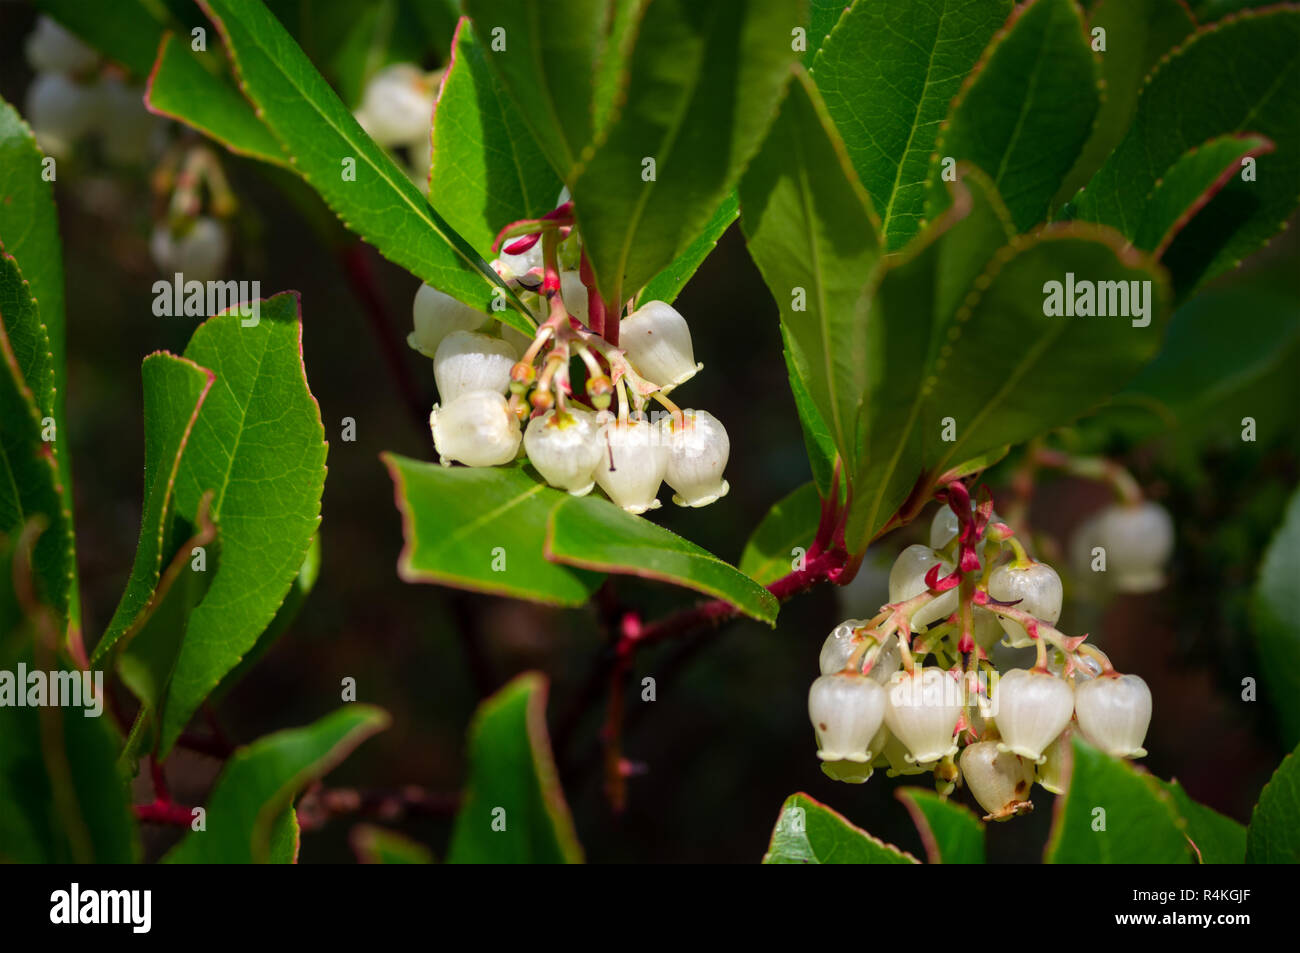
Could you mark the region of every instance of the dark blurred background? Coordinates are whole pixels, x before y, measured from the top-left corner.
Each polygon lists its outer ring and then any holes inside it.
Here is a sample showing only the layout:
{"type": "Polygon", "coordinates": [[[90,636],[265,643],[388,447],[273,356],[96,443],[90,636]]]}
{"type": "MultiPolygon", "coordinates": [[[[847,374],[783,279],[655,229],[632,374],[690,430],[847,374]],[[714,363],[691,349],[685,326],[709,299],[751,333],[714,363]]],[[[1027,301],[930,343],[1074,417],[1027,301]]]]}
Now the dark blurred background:
{"type": "MultiPolygon", "coordinates": [[[[301,213],[302,196],[260,165],[220,153],[240,203],[229,277],[261,280],[264,295],[295,288],[302,293],[306,366],[330,439],[319,582],[295,624],[220,706],[219,720],[238,743],[314,720],[338,706],[341,678],[355,677],[360,698],[391,711],[393,727],[364,745],[328,777],[328,785],[382,790],[415,783],[432,792],[456,792],[464,777],[464,731],[479,699],[521,671],[538,668],[551,678],[551,726],[562,721],[605,644],[595,610],[563,611],[399,581],[395,570],[402,532],[381,450],[433,459],[427,428],[412,414],[375,330],[381,319],[358,298],[338,247],[301,213]],[[356,442],[340,440],[342,418],[356,418],[356,442]]],[[[846,614],[837,592],[825,586],[786,605],[775,630],[744,620],[687,642],[653,648],[638,655],[633,683],[655,676],[659,700],[647,705],[630,689],[624,753],[637,767],[625,813],[614,817],[602,794],[598,736],[604,699],[588,709],[555,755],[588,859],[621,862],[757,862],[784,797],[803,789],[875,834],[921,856],[919,838],[883,773],[862,787],[831,783],[819,770],[804,705],[823,637],[846,614]]],[[[1177,776],[1193,796],[1244,822],[1262,784],[1283,755],[1267,704],[1240,701],[1240,679],[1258,675],[1243,606],[1258,558],[1298,477],[1293,422],[1290,435],[1249,453],[1170,449],[1171,437],[1148,440],[1126,457],[1145,486],[1174,512],[1180,533],[1172,584],[1162,591],[1093,607],[1068,598],[1062,629],[1090,633],[1121,669],[1142,674],[1156,697],[1146,767],[1162,777],[1177,776]]],[[[68,284],[69,429],[72,442],[80,570],[88,643],[99,638],[126,580],[137,540],[142,490],[141,358],[156,349],[183,350],[197,320],[153,316],[151,286],[159,276],[146,247],[155,211],[145,168],[113,168],[89,154],[62,164],[56,186],[68,284]]],[[[703,511],[664,508],[654,519],[723,557],[737,560],[748,535],[773,503],[810,477],[781,355],[775,307],[734,226],[677,302],[690,321],[702,372],[679,396],[723,419],[732,435],[731,495],[703,511]]],[[[383,317],[425,409],[435,400],[431,363],[404,346],[417,280],[364,247],[383,317]]],[[[1045,481],[1030,512],[1034,528],[1060,541],[1107,492],[1080,480],[1045,481]]],[[[0,2],[0,94],[21,109],[31,74],[20,51],[35,15],[26,5],[0,2]]],[[[990,860],[1038,860],[1050,821],[1052,797],[1036,788],[1034,815],[989,829],[990,860]]],[[[1295,297],[1296,242],[1292,230],[1226,284],[1280,288],[1295,297]]],[[[689,592],[619,578],[612,597],[651,618],[697,601],[689,592]]],[[[219,768],[210,758],[179,751],[169,767],[178,801],[199,801],[219,768]]],[[[350,860],[347,817],[303,835],[303,862],[350,860]]],[[[397,818],[391,824],[445,853],[448,818],[397,818]]],[[[925,534],[926,518],[873,548],[887,556],[925,534]]],[[[173,840],[172,833],[146,830],[148,850],[154,857],[173,840]]],[[[988,477],[998,493],[1007,466],[988,477]]],[[[880,577],[865,571],[860,591],[880,577]]]]}

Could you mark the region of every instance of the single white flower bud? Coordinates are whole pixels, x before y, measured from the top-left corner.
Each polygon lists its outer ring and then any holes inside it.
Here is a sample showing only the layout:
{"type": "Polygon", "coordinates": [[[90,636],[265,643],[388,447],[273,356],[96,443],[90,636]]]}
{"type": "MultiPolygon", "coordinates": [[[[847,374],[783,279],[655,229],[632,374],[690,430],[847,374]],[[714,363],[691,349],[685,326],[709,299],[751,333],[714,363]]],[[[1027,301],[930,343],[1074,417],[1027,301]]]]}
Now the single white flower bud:
{"type": "Polygon", "coordinates": [[[653,383],[658,384],[665,393],[695,375],[704,366],[695,362],[689,328],[684,317],[664,301],[651,301],[644,304],[622,321],[620,328],[620,344],[637,373],[653,383]]]}
{"type": "Polygon", "coordinates": [[[594,486],[594,474],[606,449],[595,414],[570,406],[562,413],[551,409],[529,421],[524,436],[524,446],[529,460],[549,485],[579,496],[587,494],[594,486]]]}
{"type": "Polygon", "coordinates": [[[151,255],[156,265],[166,274],[181,273],[185,280],[208,281],[218,278],[224,268],[229,246],[228,232],[223,224],[209,217],[199,216],[183,234],[175,235],[164,222],[155,226],[150,242],[151,255]]]}
{"type": "Polygon", "coordinates": [[[486,314],[470,307],[429,285],[422,283],[415,296],[413,303],[413,321],[414,329],[407,339],[409,347],[430,358],[435,358],[439,346],[447,335],[455,331],[473,331],[478,329],[489,319],[486,314]]]}
{"type": "Polygon", "coordinates": [[[1092,527],[1094,545],[1102,547],[1106,554],[1106,580],[1116,591],[1131,593],[1149,592],[1161,587],[1165,581],[1164,569],[1174,546],[1174,527],[1169,512],[1155,502],[1145,501],[1137,504],[1116,503],[1105,508],[1098,514],[1092,527]]]}
{"type": "Polygon", "coordinates": [[[517,361],[513,348],[505,341],[485,334],[468,331],[453,331],[444,338],[438,347],[433,361],[435,379],[440,400],[446,406],[462,394],[478,390],[504,393],[509,387],[512,369],[517,361]]]}
{"type": "MultiPolygon", "coordinates": [[[[944,548],[955,539],[960,531],[960,524],[957,515],[947,503],[940,505],[932,520],[930,530],[930,547],[939,551],[944,548]]],[[[994,511],[990,518],[989,525],[1003,521],[994,511]]],[[[976,505],[972,500],[971,508],[974,513],[976,505]]]]}
{"type": "Polygon", "coordinates": [[[1071,737],[1074,729],[1068,727],[1044,750],[1044,760],[1038,764],[1035,770],[1037,782],[1046,790],[1055,794],[1064,794],[1068,781],[1069,767],[1072,754],[1071,737]]]}
{"type": "Polygon", "coordinates": [[[629,512],[638,514],[660,506],[657,495],[667,467],[668,449],[661,437],[661,428],[641,419],[613,422],[604,428],[604,445],[594,478],[611,500],[629,512]]]}
{"type": "Polygon", "coordinates": [[[1032,809],[1028,797],[1033,781],[1033,765],[1013,753],[999,750],[999,745],[993,742],[979,742],[967,746],[962,752],[959,762],[966,785],[982,808],[988,812],[984,820],[1002,821],[1032,809]]]}
{"type": "Polygon", "coordinates": [[[366,85],[356,118],[375,141],[384,146],[405,146],[430,137],[434,104],[436,96],[435,89],[428,76],[415,65],[408,63],[397,63],[386,67],[374,75],[366,85]]]}
{"type": "Polygon", "coordinates": [[[1117,677],[1101,677],[1076,685],[1075,710],[1079,726],[1085,738],[1100,750],[1117,757],[1144,757],[1147,752],[1142,746],[1152,715],[1152,696],[1144,680],[1135,675],[1128,674],[1117,677]]]}
{"type": "MultiPolygon", "coordinates": [[[[490,264],[502,280],[508,283],[517,282],[527,276],[535,269],[542,269],[544,265],[543,243],[539,240],[526,250],[515,255],[502,250],[501,255],[490,264]]],[[[540,278],[534,276],[525,283],[535,284],[540,282],[540,278]]],[[[513,238],[506,241],[504,245],[510,245],[519,238],[513,238]]]]}
{"type": "Polygon", "coordinates": [[[836,626],[827,637],[820,652],[819,661],[821,675],[831,675],[839,673],[846,667],[853,652],[857,646],[854,636],[855,630],[865,625],[865,620],[852,619],[842,622],[836,626]]]}
{"type": "Polygon", "coordinates": [[[1005,673],[998,681],[993,693],[993,701],[996,725],[1002,738],[1001,748],[1036,762],[1042,762],[1044,750],[1069,724],[1074,709],[1074,690],[1069,682],[1045,672],[1014,669],[1005,673]]]}
{"type": "MultiPolygon", "coordinates": [[[[953,563],[943,559],[930,548],[921,544],[913,544],[902,551],[891,569],[889,579],[889,599],[892,604],[916,597],[927,589],[925,577],[931,567],[940,565],[939,579],[949,575],[953,570],[953,563]]],[[[912,631],[922,631],[932,623],[945,619],[958,609],[959,589],[954,588],[943,593],[917,610],[911,620],[912,631]]]]}
{"type": "Polygon", "coordinates": [[[582,281],[577,271],[562,271],[560,274],[562,299],[569,314],[577,318],[585,326],[589,321],[588,290],[582,281]]]}
{"type": "Polygon", "coordinates": [[[435,405],[429,418],[435,447],[445,467],[456,461],[472,467],[503,465],[516,457],[521,438],[518,419],[509,411],[506,399],[499,393],[487,391],[475,391],[462,394],[445,406],[435,405]]]}
{"type": "Polygon", "coordinates": [[[25,114],[41,149],[47,154],[59,158],[70,155],[75,142],[90,132],[98,121],[100,106],[100,88],[98,84],[80,84],[61,73],[42,73],[35,78],[27,90],[25,114]]]}
{"type": "MultiPolygon", "coordinates": [[[[1063,589],[1060,577],[1053,568],[1044,563],[1036,562],[1022,569],[1008,563],[993,570],[986,587],[990,597],[1001,602],[1017,602],[1015,607],[1050,625],[1054,625],[1059,620],[1063,601],[1063,589]]],[[[1033,645],[1034,641],[1019,622],[1002,617],[998,617],[1012,647],[1019,648],[1033,645]]]]}
{"type": "Polygon", "coordinates": [[[24,47],[26,57],[33,70],[39,73],[81,73],[93,68],[98,62],[98,53],[50,17],[40,16],[37,21],[35,30],[27,36],[24,47]]]}
{"type": "Polygon", "coordinates": [[[886,685],[901,666],[901,651],[897,634],[890,634],[882,644],[871,661],[871,667],[866,676],[875,680],[882,685],[886,685]]]}
{"type": "Polygon", "coordinates": [[[869,765],[873,755],[869,745],[882,724],[885,708],[885,692],[876,681],[852,674],[841,673],[821,676],[812,683],[809,694],[808,708],[818,741],[818,757],[824,761],[848,761],[869,765]]]}
{"type": "Polygon", "coordinates": [[[672,498],[679,506],[698,507],[710,504],[729,493],[729,484],[722,475],[729,457],[729,438],[723,425],[707,411],[685,410],[680,428],[671,414],[662,423],[668,448],[668,460],[665,479],[676,492],[672,498]]]}
{"type": "Polygon", "coordinates": [[[890,730],[908,749],[910,759],[917,764],[927,764],[956,753],[958,747],[952,739],[963,708],[961,686],[950,674],[936,667],[923,668],[919,666],[910,674],[903,670],[894,674],[886,686],[888,705],[885,712],[885,720],[890,730]]]}

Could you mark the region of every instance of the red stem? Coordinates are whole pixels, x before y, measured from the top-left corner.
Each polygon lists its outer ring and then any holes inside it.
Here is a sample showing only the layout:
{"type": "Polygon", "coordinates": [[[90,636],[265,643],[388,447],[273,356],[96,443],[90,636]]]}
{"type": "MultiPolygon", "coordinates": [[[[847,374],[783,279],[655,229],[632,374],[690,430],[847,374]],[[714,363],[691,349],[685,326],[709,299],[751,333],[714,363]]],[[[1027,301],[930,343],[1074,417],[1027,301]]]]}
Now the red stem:
{"type": "Polygon", "coordinates": [[[144,822],[186,827],[190,826],[193,819],[192,808],[177,804],[168,800],[156,800],[150,804],[134,805],[135,817],[144,822]]]}

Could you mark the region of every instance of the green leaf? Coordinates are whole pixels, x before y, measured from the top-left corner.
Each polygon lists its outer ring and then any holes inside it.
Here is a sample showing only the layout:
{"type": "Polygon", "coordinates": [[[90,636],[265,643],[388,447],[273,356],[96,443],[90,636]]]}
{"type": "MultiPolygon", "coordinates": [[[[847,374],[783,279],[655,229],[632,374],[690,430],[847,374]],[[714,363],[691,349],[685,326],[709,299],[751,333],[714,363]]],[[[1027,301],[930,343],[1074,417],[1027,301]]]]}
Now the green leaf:
{"type": "Polygon", "coordinates": [[[1185,821],[1187,834],[1203,864],[1240,864],[1244,860],[1246,848],[1246,828],[1236,821],[1192,799],[1177,780],[1173,779],[1167,782],[1157,782],[1172,796],[1177,811],[1185,821]]]}
{"type": "Polygon", "coordinates": [[[1171,168],[1155,188],[1144,207],[1132,238],[1135,246],[1161,257],[1184,225],[1230,180],[1241,171],[1244,157],[1255,157],[1273,150],[1273,144],[1262,136],[1232,135],[1214,139],[1185,153],[1171,168]]]}
{"type": "Polygon", "coordinates": [[[1142,90],[1128,133],[1078,197],[1079,216],[1115,225],[1130,235],[1148,197],[1188,148],[1221,136],[1251,132],[1273,140],[1277,151],[1257,159],[1256,180],[1247,182],[1237,177],[1224,186],[1166,256],[1181,293],[1227,270],[1265,243],[1296,208],[1296,182],[1300,177],[1300,100],[1291,94],[1300,81],[1300,8],[1278,7],[1265,12],[1245,14],[1201,30],[1160,64],[1142,90]]]}
{"type": "Polygon", "coordinates": [[[851,8],[850,0],[810,0],[810,25],[807,32],[807,47],[803,54],[802,63],[805,68],[811,69],[816,55],[822,47],[839,20],[851,8]]]}
{"type": "Polygon", "coordinates": [[[398,561],[398,575],[407,582],[432,582],[476,591],[566,606],[581,606],[599,586],[602,576],[554,564],[543,556],[549,513],[566,495],[545,485],[518,466],[483,468],[445,467],[386,453],[382,457],[393,479],[397,505],[402,515],[405,545],[398,561]]]}
{"type": "Polygon", "coordinates": [[[512,103],[496,81],[466,19],[461,19],[433,117],[430,201],[447,222],[475,248],[487,254],[499,230],[518,219],[537,217],[552,210],[562,186],[512,103]]]}
{"type": "Polygon", "coordinates": [[[789,342],[790,336],[786,325],[781,326],[783,345],[782,352],[792,396],[800,424],[812,474],[819,494],[825,497],[829,497],[834,475],[835,464],[839,456],[834,437],[813,401],[794,361],[789,342]]]}
{"type": "Polygon", "coordinates": [[[738,568],[764,587],[792,571],[793,551],[797,546],[807,549],[815,536],[821,514],[821,500],[815,484],[807,482],[776,503],[763,518],[746,543],[738,568]]]}
{"type": "Polygon", "coordinates": [[[858,319],[866,326],[869,388],[863,402],[853,505],[846,535],[850,551],[858,552],[889,519],[923,474],[935,479],[949,469],[1002,446],[1017,444],[1070,421],[1118,391],[1158,349],[1168,309],[1169,292],[1160,269],[1108,230],[1080,224],[1057,226],[1017,240],[996,253],[985,269],[999,225],[998,203],[979,176],[969,176],[970,198],[958,197],[948,216],[931,227],[909,257],[890,263],[858,319]],[[1109,316],[1048,315],[1052,301],[1077,300],[1079,290],[1067,290],[1072,275],[1101,289],[1109,316]],[[1146,317],[1139,318],[1135,301],[1120,302],[1119,289],[1140,293],[1146,317]],[[1101,282],[1135,282],[1111,287],[1113,297],[1101,282]]]}
{"type": "Polygon", "coordinates": [[[41,321],[38,307],[15,259],[8,254],[0,240],[0,313],[22,378],[32,392],[33,401],[42,417],[54,415],[56,377],[51,361],[50,344],[45,326],[41,321]]]}
{"type": "Polygon", "coordinates": [[[675,299],[714,248],[719,240],[739,214],[738,198],[733,192],[724,200],[704,227],[703,231],[662,271],[647,283],[638,296],[638,302],[658,300],[670,303],[675,299]]]}
{"type": "Polygon", "coordinates": [[[1286,756],[1264,788],[1254,809],[1247,832],[1246,863],[1300,863],[1300,826],[1295,822],[1300,813],[1300,748],[1286,756]]]}
{"type": "Polygon", "coordinates": [[[794,379],[805,389],[843,459],[852,460],[853,424],[865,382],[864,328],[854,318],[853,308],[879,255],[878,225],[865,192],[858,183],[814,84],[800,67],[761,151],[754,159],[741,184],[742,225],[751,254],[778,306],[794,379]]]}
{"type": "Polygon", "coordinates": [[[567,182],[593,139],[593,70],[600,48],[607,6],[606,0],[568,0],[560,5],[540,0],[465,0],[464,11],[471,19],[488,61],[515,102],[517,114],[527,122],[539,147],[548,158],[556,173],[567,182]]]}
{"type": "Polygon", "coordinates": [[[1164,55],[1193,32],[1195,24],[1183,0],[1101,0],[1089,11],[1089,29],[1105,29],[1106,49],[1100,56],[1101,76],[1105,91],[1091,135],[1053,202],[1054,208],[1069,200],[1093,175],[1124,137],[1132,120],[1143,82],[1164,55]]]}
{"type": "Polygon", "coordinates": [[[92,655],[92,666],[98,666],[126,631],[152,606],[164,564],[173,554],[167,550],[167,535],[174,515],[173,492],[182,458],[204,401],[216,377],[211,371],[188,360],[165,352],[157,352],[146,357],[142,365],[145,442],[144,495],[140,533],[131,573],[114,615],[92,655]]]}
{"type": "Polygon", "coordinates": [[[596,496],[569,497],[554,506],[548,521],[545,550],[547,558],[571,566],[598,572],[629,574],[671,583],[731,602],[740,612],[765,622],[774,623],[780,606],[766,589],[728,563],[687,540],[643,518],[633,516],[607,500],[596,496]]]}
{"type": "Polygon", "coordinates": [[[175,505],[178,514],[196,524],[201,497],[215,490],[210,513],[220,529],[220,559],[208,591],[191,615],[169,689],[163,717],[161,750],[165,753],[203,700],[253,646],[277,612],[300,569],[318,525],[325,474],[326,445],[319,407],[308,386],[301,351],[302,328],[296,293],[281,293],[261,303],[257,325],[243,326],[253,320],[233,311],[207,320],[193,334],[184,357],[215,372],[217,381],[196,421],[176,476],[175,505]]]}
{"type": "Polygon", "coordinates": [[[1090,134],[1099,103],[1098,67],[1086,38],[1079,10],[1072,0],[1035,0],[1018,8],[965,83],[939,135],[932,163],[929,218],[948,201],[941,174],[947,158],[969,161],[989,175],[1021,232],[1046,219],[1050,203],[1090,134]]]}
{"type": "Polygon", "coordinates": [[[775,825],[767,852],[761,861],[765,864],[914,864],[919,862],[909,854],[872,836],[855,826],[840,814],[803,793],[797,793],[787,798],[775,825]]]}
{"type": "Polygon", "coordinates": [[[479,706],[469,730],[469,777],[462,805],[456,817],[447,859],[448,863],[582,863],[583,855],[564,796],[551,752],[545,717],[547,680],[539,673],[526,673],[515,678],[479,706]]]}
{"type": "Polygon", "coordinates": [[[940,126],[963,82],[1013,8],[1010,0],[859,0],[844,13],[812,63],[812,72],[830,115],[842,136],[850,159],[881,220],[881,241],[889,252],[898,249],[919,232],[924,223],[930,161],[940,126]]]}
{"type": "Polygon", "coordinates": [[[632,296],[701,235],[714,211],[736,184],[746,163],[762,142],[788,78],[787,67],[795,61],[790,39],[792,27],[805,21],[806,0],[718,0],[709,4],[684,0],[655,0],[645,14],[631,58],[627,100],[599,146],[571,185],[584,245],[605,300],[620,302],[632,296]],[[653,176],[648,174],[646,160],[654,160],[653,176]]]}
{"type": "Polygon", "coordinates": [[[433,863],[433,856],[429,848],[395,831],[369,824],[358,824],[352,830],[349,837],[350,844],[360,863],[367,864],[411,864],[420,865],[433,863]]]}
{"type": "Polygon", "coordinates": [[[145,102],[151,111],[184,123],[222,144],[234,153],[277,165],[288,166],[282,146],[258,118],[248,102],[224,76],[215,75],[205,64],[205,58],[215,62],[220,54],[215,51],[204,53],[192,52],[184,41],[169,33],[163,37],[146,89],[145,102]]]}
{"type": "Polygon", "coordinates": [[[52,17],[88,44],[142,77],[149,73],[168,19],[164,7],[146,0],[114,0],[111,12],[96,4],[88,4],[81,0],[35,0],[35,7],[52,17]]]}
{"type": "Polygon", "coordinates": [[[1044,860],[1049,863],[1190,863],[1192,858],[1174,798],[1160,786],[1160,782],[1128,762],[1104,754],[1076,737],[1073,742],[1073,765],[1068,789],[1057,804],[1044,860]]]}
{"type": "Polygon", "coordinates": [[[517,310],[493,312],[493,316],[528,334],[534,323],[526,308],[470,246],[443,221],[414,183],[368,135],[281,25],[258,0],[205,0],[204,5],[225,41],[242,88],[267,127],[281,143],[292,164],[344,223],[395,263],[410,270],[421,279],[473,307],[489,312],[495,289],[517,310]],[[350,162],[355,164],[354,176],[345,175],[350,162]]]}
{"type": "Polygon", "coordinates": [[[933,791],[910,787],[897,789],[896,795],[907,809],[917,827],[924,845],[928,862],[932,864],[981,864],[985,862],[984,825],[968,808],[941,797],[933,791]]]}
{"type": "Polygon", "coordinates": [[[303,728],[279,731],[238,750],[227,762],[206,802],[206,830],[192,831],[163,859],[168,863],[234,863],[297,862],[297,828],[291,805],[297,794],[313,781],[330,772],[362,742],[388,726],[390,718],[381,708],[353,703],[303,728]]]}
{"type": "Polygon", "coordinates": [[[608,28],[598,40],[598,48],[593,70],[593,108],[595,139],[600,139],[609,122],[617,112],[626,93],[628,78],[628,60],[649,0],[609,0],[608,28]]]}
{"type": "Polygon", "coordinates": [[[1264,554],[1251,598],[1251,619],[1266,695],[1273,709],[1283,743],[1288,746],[1300,743],[1300,713],[1295,702],[1300,696],[1300,672],[1294,662],[1300,647],[1300,621],[1295,613],[1294,601],[1297,581],[1300,577],[1300,488],[1292,495],[1285,514],[1277,531],[1264,554]]]}

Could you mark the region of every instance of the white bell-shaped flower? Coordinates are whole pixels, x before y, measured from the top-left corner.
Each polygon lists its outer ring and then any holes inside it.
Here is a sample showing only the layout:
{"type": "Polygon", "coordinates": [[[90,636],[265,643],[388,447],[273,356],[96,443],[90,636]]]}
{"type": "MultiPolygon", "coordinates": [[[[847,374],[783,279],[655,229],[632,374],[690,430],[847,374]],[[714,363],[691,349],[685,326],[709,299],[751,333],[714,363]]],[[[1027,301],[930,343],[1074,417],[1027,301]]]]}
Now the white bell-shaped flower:
{"type": "MultiPolygon", "coordinates": [[[[925,578],[928,571],[935,565],[940,565],[939,577],[948,576],[953,570],[953,563],[943,559],[930,548],[921,544],[914,544],[904,549],[891,569],[889,579],[889,597],[892,604],[916,597],[927,589],[925,578]]],[[[954,588],[943,593],[917,610],[911,620],[912,631],[920,631],[937,621],[945,619],[958,609],[959,591],[954,588]]]]}
{"type": "Polygon", "coordinates": [[[661,436],[661,428],[643,419],[629,419],[611,423],[604,428],[604,447],[594,478],[611,500],[629,512],[637,514],[659,507],[658,492],[667,468],[668,449],[661,436]]]}
{"type": "Polygon", "coordinates": [[[229,247],[228,232],[223,224],[206,216],[199,216],[183,234],[176,234],[163,222],[156,226],[150,240],[150,251],[156,265],[166,274],[181,273],[186,281],[193,280],[203,282],[219,277],[224,267],[229,247]]]}
{"type": "Polygon", "coordinates": [[[1044,750],[1057,738],[1070,722],[1074,707],[1074,692],[1071,683],[1046,672],[1014,669],[1005,673],[997,682],[992,698],[995,721],[1002,738],[1002,748],[1035,762],[1042,761],[1044,750]]]}
{"type": "MultiPolygon", "coordinates": [[[[498,258],[490,264],[504,282],[517,282],[522,279],[526,279],[524,284],[535,285],[541,281],[537,275],[529,276],[535,270],[544,268],[544,255],[542,242],[539,240],[526,250],[518,253],[509,253],[503,249],[498,258]]],[[[518,238],[513,238],[505,241],[506,246],[513,244],[518,238]]]]}
{"type": "Polygon", "coordinates": [[[655,300],[644,304],[622,321],[620,329],[620,344],[638,374],[659,386],[665,393],[693,376],[704,366],[695,362],[689,328],[684,317],[669,304],[655,300]]]}
{"type": "Polygon", "coordinates": [[[961,686],[949,673],[937,667],[918,667],[910,674],[903,670],[894,674],[886,686],[888,704],[885,714],[885,721],[893,735],[908,749],[911,762],[918,764],[928,764],[955,753],[957,749],[953,736],[963,709],[963,694],[961,686]]]}
{"type": "Polygon", "coordinates": [[[438,348],[446,336],[455,331],[476,331],[489,319],[486,314],[471,307],[427,284],[422,283],[415,296],[413,303],[413,318],[414,330],[408,337],[408,344],[411,348],[432,359],[436,356],[438,348]]]}
{"type": "Polygon", "coordinates": [[[506,399],[499,393],[488,391],[472,391],[461,395],[445,406],[435,405],[429,418],[435,447],[444,466],[449,466],[454,461],[473,467],[502,465],[515,459],[521,439],[519,422],[509,409],[506,399]]]}
{"type": "Polygon", "coordinates": [[[886,685],[901,666],[901,650],[897,634],[890,634],[882,644],[871,661],[871,669],[866,672],[866,676],[875,680],[882,685],[886,685]]]}
{"type": "MultiPolygon", "coordinates": [[[[930,530],[930,547],[937,550],[942,549],[955,539],[960,530],[960,523],[956,514],[951,507],[945,503],[939,507],[932,519],[930,530]]],[[[997,512],[992,512],[989,525],[1002,522],[997,512]]],[[[975,504],[972,500],[972,512],[975,508],[975,504]]]]}
{"type": "Polygon", "coordinates": [[[1079,727],[1086,739],[1100,750],[1117,757],[1143,757],[1148,752],[1142,747],[1152,714],[1152,696],[1144,680],[1135,675],[1128,674],[1117,677],[1101,677],[1076,685],[1075,709],[1079,727]]]}
{"type": "Polygon", "coordinates": [[[1028,798],[1033,780],[1033,764],[1010,752],[1001,750],[996,742],[979,742],[967,746],[962,752],[959,763],[966,785],[979,804],[987,813],[985,820],[1005,820],[1032,808],[1028,798]]]}
{"type": "Polygon", "coordinates": [[[561,285],[561,295],[567,312],[578,319],[582,324],[587,325],[589,318],[589,296],[588,291],[577,271],[562,271],[560,275],[561,285]]]}
{"type": "Polygon", "coordinates": [[[1102,547],[1106,558],[1106,582],[1117,591],[1135,593],[1152,591],[1161,587],[1165,580],[1165,566],[1172,552],[1174,543],[1174,529],[1171,516],[1165,508],[1153,502],[1146,501],[1136,504],[1115,503],[1101,511],[1090,528],[1094,545],[1102,547]]]}
{"type": "Polygon", "coordinates": [[[524,437],[524,446],[529,460],[549,485],[579,496],[587,494],[594,486],[594,473],[606,450],[595,414],[578,408],[569,407],[562,412],[552,409],[532,419],[527,426],[524,437]]]}
{"type": "Polygon", "coordinates": [[[96,51],[50,17],[41,15],[38,19],[35,30],[25,38],[24,49],[27,60],[33,70],[39,73],[81,73],[93,68],[98,62],[99,56],[96,51]]]}
{"type": "Polygon", "coordinates": [[[723,425],[707,411],[684,410],[680,427],[672,414],[663,421],[664,435],[668,448],[668,460],[665,479],[676,492],[672,500],[680,506],[699,507],[712,503],[729,492],[729,484],[722,475],[729,457],[729,438],[723,425]]]}
{"type": "MultiPolygon", "coordinates": [[[[1010,564],[997,567],[990,575],[987,588],[990,597],[1001,602],[1018,602],[1015,607],[1050,625],[1054,625],[1059,620],[1063,601],[1062,581],[1056,571],[1045,563],[1035,562],[1023,568],[1010,564]]],[[[999,616],[1002,627],[1007,634],[1010,646],[1018,648],[1033,645],[1034,641],[1021,623],[999,616]]]]}
{"type": "Polygon", "coordinates": [[[48,155],[60,158],[70,155],[77,140],[88,134],[98,122],[100,106],[100,87],[96,84],[80,84],[62,73],[43,73],[36,76],[27,90],[25,116],[30,123],[40,148],[48,155]]]}
{"type": "Polygon", "coordinates": [[[405,146],[430,137],[434,104],[436,96],[435,88],[423,71],[411,63],[394,63],[377,72],[366,85],[356,118],[371,137],[383,146],[405,146]]]}
{"type": "Polygon", "coordinates": [[[848,761],[869,765],[873,755],[869,746],[882,723],[885,710],[885,691],[876,681],[853,674],[822,675],[813,682],[809,692],[808,708],[818,741],[818,757],[824,761],[848,761]]]}
{"type": "Polygon", "coordinates": [[[859,643],[855,638],[855,631],[865,625],[865,620],[852,619],[843,621],[833,629],[824,642],[819,657],[819,667],[822,675],[832,675],[841,672],[848,664],[850,658],[859,643]]]}
{"type": "Polygon", "coordinates": [[[1044,750],[1044,759],[1035,768],[1035,779],[1044,789],[1055,794],[1064,794],[1067,785],[1072,754],[1071,737],[1074,729],[1068,727],[1044,750]]]}
{"type": "Polygon", "coordinates": [[[512,369],[517,361],[514,349],[504,340],[480,333],[468,331],[454,331],[446,336],[437,348],[433,362],[436,385],[441,403],[448,404],[461,395],[473,391],[489,391],[504,393],[509,387],[512,369]]]}

